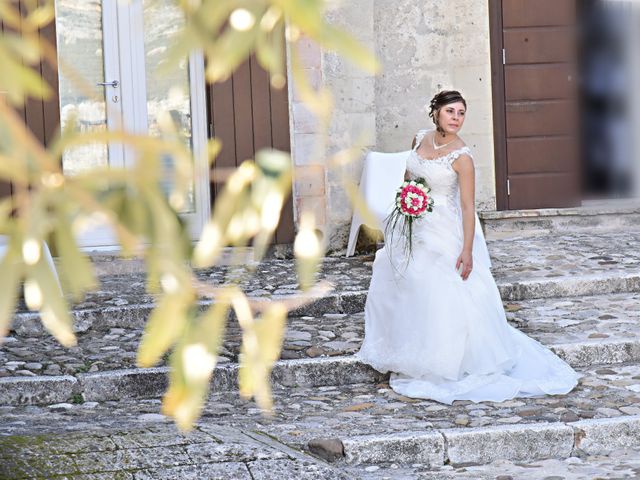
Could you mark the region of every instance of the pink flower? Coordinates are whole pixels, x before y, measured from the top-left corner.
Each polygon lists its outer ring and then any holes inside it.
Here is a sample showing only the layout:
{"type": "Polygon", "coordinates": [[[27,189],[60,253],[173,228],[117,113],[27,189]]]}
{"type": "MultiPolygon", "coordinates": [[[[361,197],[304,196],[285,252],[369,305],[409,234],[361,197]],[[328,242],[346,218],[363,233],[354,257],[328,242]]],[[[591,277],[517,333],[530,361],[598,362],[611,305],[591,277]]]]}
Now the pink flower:
{"type": "Polygon", "coordinates": [[[429,209],[432,202],[430,198],[427,194],[429,190],[423,183],[407,183],[398,189],[396,200],[396,207],[401,214],[411,218],[416,218],[422,216],[423,213],[429,209]]]}

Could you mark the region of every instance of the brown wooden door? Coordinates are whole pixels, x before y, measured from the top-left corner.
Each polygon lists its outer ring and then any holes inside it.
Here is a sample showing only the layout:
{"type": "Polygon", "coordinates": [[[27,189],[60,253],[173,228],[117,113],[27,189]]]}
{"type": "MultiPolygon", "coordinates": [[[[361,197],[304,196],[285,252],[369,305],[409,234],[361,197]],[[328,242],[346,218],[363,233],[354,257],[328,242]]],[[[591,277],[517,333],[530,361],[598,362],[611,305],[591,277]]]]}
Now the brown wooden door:
{"type": "Polygon", "coordinates": [[[492,37],[495,113],[497,196],[498,209],[519,209],[574,206],[580,203],[580,177],[577,126],[577,103],[575,73],[576,47],[575,22],[575,0],[492,0],[492,37]]]}
{"type": "MultiPolygon", "coordinates": [[[[212,202],[215,202],[215,195],[223,188],[225,173],[241,164],[246,159],[254,158],[255,152],[263,148],[273,148],[283,151],[290,151],[289,125],[287,87],[276,89],[270,86],[269,75],[258,63],[253,55],[239,67],[227,81],[207,86],[209,133],[222,141],[222,149],[212,169],[211,182],[211,190],[212,202]]],[[[284,207],[275,235],[274,243],[280,244],[292,243],[294,238],[293,203],[290,196],[284,207]]]]}
{"type": "MultiPolygon", "coordinates": [[[[23,120],[38,140],[45,146],[49,146],[52,142],[60,124],[60,113],[58,89],[58,78],[56,70],[43,60],[39,63],[33,66],[34,70],[47,82],[53,94],[46,100],[32,98],[27,100],[24,105],[18,108],[18,113],[22,116],[23,120]]],[[[48,25],[38,31],[40,42],[47,42],[51,47],[56,48],[56,36],[55,23],[53,19],[48,25]]],[[[7,182],[0,182],[0,198],[11,194],[11,185],[7,182]]],[[[15,4],[22,17],[27,16],[29,12],[23,0],[15,4]]],[[[8,28],[0,20],[0,33],[4,34],[8,28]]],[[[4,94],[0,93],[0,101],[6,101],[4,94]]]]}

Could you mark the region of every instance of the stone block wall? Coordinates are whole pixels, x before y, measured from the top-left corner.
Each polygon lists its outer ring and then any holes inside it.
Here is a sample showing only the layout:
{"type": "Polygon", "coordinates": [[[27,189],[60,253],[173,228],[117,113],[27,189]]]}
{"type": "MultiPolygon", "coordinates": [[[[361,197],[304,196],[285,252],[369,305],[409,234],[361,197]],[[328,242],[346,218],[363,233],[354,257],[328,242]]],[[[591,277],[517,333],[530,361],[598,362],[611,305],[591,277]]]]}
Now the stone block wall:
{"type": "MultiPolygon", "coordinates": [[[[326,171],[323,151],[318,151],[322,146],[322,141],[317,120],[303,103],[293,81],[289,81],[291,147],[294,166],[294,180],[293,185],[294,211],[295,221],[298,226],[301,211],[311,210],[315,215],[319,227],[322,231],[326,222],[326,187],[325,183],[326,171]]],[[[298,54],[304,68],[305,74],[312,87],[317,89],[322,83],[323,79],[321,59],[321,51],[318,45],[309,39],[303,39],[298,44],[298,54]]],[[[289,78],[291,78],[291,66],[289,62],[289,78]]],[[[286,56],[290,59],[290,54],[286,56]]]]}
{"type": "Polygon", "coordinates": [[[468,102],[468,115],[460,135],[473,151],[476,168],[476,205],[479,210],[495,210],[495,178],[493,148],[493,131],[488,2],[473,0],[449,0],[445,2],[437,0],[398,0],[393,2],[378,0],[375,4],[375,51],[385,70],[376,80],[376,122],[377,148],[385,152],[410,148],[414,133],[421,128],[430,128],[434,125],[423,108],[437,91],[444,89],[459,89],[468,102]]]}
{"type": "Polygon", "coordinates": [[[416,130],[433,126],[423,107],[437,90],[455,88],[462,92],[468,103],[468,116],[461,134],[474,153],[476,168],[476,202],[478,210],[494,210],[495,202],[488,3],[474,0],[422,0],[351,0],[330,2],[326,15],[328,21],[347,30],[361,42],[375,52],[383,67],[382,73],[376,77],[366,73],[333,52],[323,51],[310,40],[303,41],[298,48],[308,77],[314,85],[324,85],[330,89],[334,97],[334,112],[327,142],[323,143],[315,120],[304,107],[290,81],[292,149],[297,178],[294,185],[295,214],[298,219],[302,209],[312,209],[330,249],[342,249],[346,244],[352,210],[342,184],[343,177],[358,182],[364,154],[367,149],[389,152],[409,149],[416,130]],[[357,145],[363,151],[357,161],[339,170],[327,166],[326,159],[339,150],[357,145]]]}

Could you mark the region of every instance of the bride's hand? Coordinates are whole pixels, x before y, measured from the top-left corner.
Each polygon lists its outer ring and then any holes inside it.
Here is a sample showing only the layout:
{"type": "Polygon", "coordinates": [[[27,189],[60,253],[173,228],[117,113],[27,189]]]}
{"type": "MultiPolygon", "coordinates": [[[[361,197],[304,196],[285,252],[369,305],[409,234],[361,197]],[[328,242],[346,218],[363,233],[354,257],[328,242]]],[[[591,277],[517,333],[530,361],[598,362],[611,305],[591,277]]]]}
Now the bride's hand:
{"type": "Polygon", "coordinates": [[[471,272],[473,267],[473,262],[472,253],[468,251],[463,251],[457,259],[456,264],[456,270],[459,270],[461,263],[463,267],[461,274],[460,274],[463,280],[467,280],[467,279],[471,272]]]}

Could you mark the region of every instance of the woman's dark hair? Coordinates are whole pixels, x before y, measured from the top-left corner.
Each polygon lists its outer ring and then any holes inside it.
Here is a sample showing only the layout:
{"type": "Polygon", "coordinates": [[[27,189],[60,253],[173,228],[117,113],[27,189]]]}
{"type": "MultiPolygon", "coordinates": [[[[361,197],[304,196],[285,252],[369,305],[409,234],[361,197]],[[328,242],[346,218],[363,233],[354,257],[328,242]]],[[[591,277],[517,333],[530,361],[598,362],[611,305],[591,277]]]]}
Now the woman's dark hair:
{"type": "Polygon", "coordinates": [[[429,117],[431,117],[435,125],[438,132],[443,133],[442,129],[438,123],[436,116],[437,111],[445,105],[458,102],[462,102],[466,109],[467,105],[465,100],[458,90],[444,90],[437,93],[432,99],[429,105],[429,117]]]}

